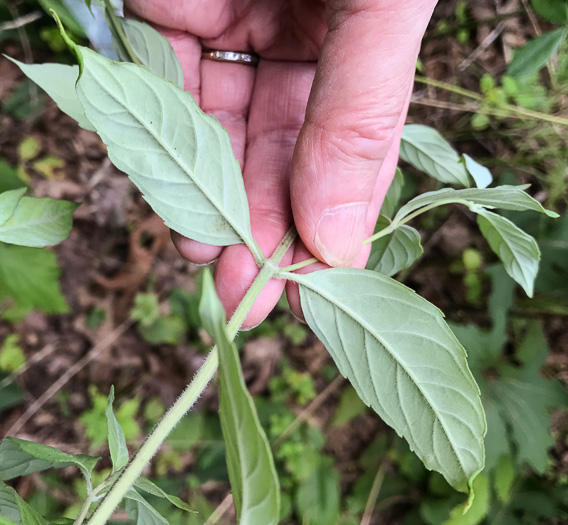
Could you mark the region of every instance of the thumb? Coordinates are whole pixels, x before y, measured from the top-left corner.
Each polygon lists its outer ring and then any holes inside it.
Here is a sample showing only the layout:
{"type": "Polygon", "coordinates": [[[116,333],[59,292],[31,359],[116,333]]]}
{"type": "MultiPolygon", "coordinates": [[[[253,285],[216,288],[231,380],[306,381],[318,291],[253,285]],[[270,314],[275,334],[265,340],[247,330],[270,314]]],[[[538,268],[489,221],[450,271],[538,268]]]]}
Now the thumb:
{"type": "Polygon", "coordinates": [[[306,247],[316,256],[332,266],[350,266],[358,256],[366,231],[366,223],[379,171],[396,136],[396,127],[403,113],[412,81],[421,40],[435,5],[436,0],[330,0],[326,3],[328,31],[324,40],[304,124],[297,141],[291,173],[291,199],[296,227],[306,247]]]}

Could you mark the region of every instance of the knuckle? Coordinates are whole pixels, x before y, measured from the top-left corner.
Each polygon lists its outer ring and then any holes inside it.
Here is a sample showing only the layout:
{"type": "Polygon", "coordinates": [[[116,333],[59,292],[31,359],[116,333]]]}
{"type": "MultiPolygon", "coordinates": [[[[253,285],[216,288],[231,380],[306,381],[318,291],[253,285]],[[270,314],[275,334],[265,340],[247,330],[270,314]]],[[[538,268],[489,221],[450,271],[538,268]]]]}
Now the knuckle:
{"type": "Polygon", "coordinates": [[[394,114],[377,116],[362,112],[349,112],[349,120],[345,121],[344,118],[329,118],[321,124],[321,139],[323,144],[329,145],[339,159],[351,162],[359,160],[366,162],[371,161],[379,162],[384,160],[396,134],[395,129],[400,117],[400,113],[394,114]]]}

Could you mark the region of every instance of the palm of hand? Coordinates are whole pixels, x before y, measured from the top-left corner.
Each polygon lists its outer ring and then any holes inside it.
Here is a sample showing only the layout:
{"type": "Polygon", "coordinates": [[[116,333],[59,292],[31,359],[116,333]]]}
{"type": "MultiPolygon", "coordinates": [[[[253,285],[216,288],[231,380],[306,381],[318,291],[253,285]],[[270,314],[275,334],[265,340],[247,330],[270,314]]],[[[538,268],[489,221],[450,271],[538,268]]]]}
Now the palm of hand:
{"type": "MultiPolygon", "coordinates": [[[[382,200],[394,173],[398,152],[398,142],[412,77],[417,46],[381,12],[384,24],[390,23],[397,34],[381,53],[381,41],[371,54],[361,53],[380,30],[375,19],[341,8],[344,2],[328,0],[328,5],[322,0],[131,0],[126,5],[133,13],[155,24],[169,39],[182,65],[186,89],[190,91],[205,112],[214,115],[229,132],[235,154],[241,165],[250,208],[253,235],[266,255],[271,254],[292,223],[292,207],[296,225],[309,250],[299,240],[281,262],[286,265],[316,256],[331,263],[318,244],[319,220],[330,210],[355,203],[359,215],[354,226],[331,213],[332,236],[345,240],[347,265],[364,267],[371,246],[361,247],[361,240],[372,233],[382,200]],[[201,60],[202,48],[256,52],[261,58],[258,67],[201,60]],[[402,49],[399,74],[388,60],[399,38],[402,49]],[[369,66],[375,67],[382,53],[385,70],[369,76],[369,66]],[[317,86],[308,104],[318,60],[317,86]],[[383,107],[386,118],[376,118],[378,107],[383,107]],[[344,231],[335,235],[335,222],[344,231]],[[395,81],[385,81],[385,75],[394,75],[395,81]],[[349,34],[344,34],[350,19],[349,34]]],[[[183,256],[196,263],[207,263],[219,257],[215,274],[217,291],[229,315],[236,307],[259,271],[246,246],[236,245],[221,249],[174,235],[174,242],[183,256]]],[[[244,327],[256,326],[271,310],[281,295],[284,285],[283,281],[273,281],[266,286],[247,317],[244,327]]],[[[290,304],[295,314],[301,314],[297,290],[289,284],[288,294],[290,304]]],[[[396,12],[399,3],[413,5],[414,0],[386,0],[396,12]]],[[[420,0],[421,8],[429,17],[427,6],[435,4],[435,0],[420,0]]],[[[374,6],[384,3],[368,1],[374,6]]],[[[333,264],[346,265],[336,259],[333,264]]]]}

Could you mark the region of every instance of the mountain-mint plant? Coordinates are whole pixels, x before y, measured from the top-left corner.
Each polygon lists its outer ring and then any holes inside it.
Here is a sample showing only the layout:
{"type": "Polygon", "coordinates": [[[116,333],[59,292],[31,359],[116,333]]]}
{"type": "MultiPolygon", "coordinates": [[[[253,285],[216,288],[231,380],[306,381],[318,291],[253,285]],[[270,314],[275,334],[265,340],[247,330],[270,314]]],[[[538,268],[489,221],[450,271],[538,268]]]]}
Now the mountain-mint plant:
{"type": "MultiPolygon", "coordinates": [[[[218,369],[221,423],[226,445],[228,470],[238,517],[243,524],[273,525],[279,522],[279,486],[270,448],[245,385],[236,348],[232,342],[255,299],[271,278],[297,282],[306,321],[328,349],[340,371],[351,383],[362,400],[403,437],[427,468],[440,472],[452,487],[473,497],[472,483],[484,466],[485,417],[477,385],[469,369],[465,351],[444,320],[443,312],[389,276],[410,265],[422,252],[419,233],[406,223],[436,206],[458,203],[477,214],[479,228],[511,276],[531,295],[540,253],[534,239],[492,210],[530,210],[555,216],[527,194],[525,185],[487,188],[491,175],[468,156],[461,159],[437,132],[423,126],[407,126],[403,135],[401,158],[441,181],[467,188],[446,188],[418,196],[395,211],[400,192],[396,181],[386,200],[375,234],[364,242],[375,242],[367,270],[336,268],[301,274],[295,271],[314,262],[315,258],[285,268],[278,265],[297,236],[293,226],[269,258],[261,251],[252,234],[246,192],[228,134],[214,117],[204,114],[189,93],[183,90],[180,64],[166,40],[149,26],[120,18],[107,9],[109,25],[122,62],[114,62],[86,47],[78,46],[62,33],[80,66],[16,64],[55,99],[59,107],[85,128],[96,131],[106,145],[111,162],[128,175],[154,210],[170,228],[191,239],[218,246],[245,243],[256,260],[260,272],[227,324],[209,273],[205,274],[200,312],[203,324],[216,343],[198,373],[131,459],[120,428],[109,407],[107,418],[113,473],[99,486],[91,487],[90,476],[96,458],[64,454],[44,446],[6,437],[0,446],[0,480],[4,480],[50,467],[77,465],[87,479],[87,498],[75,523],[104,524],[125,497],[128,513],[139,523],[167,523],[139,492],[165,497],[182,508],[188,507],[139,476],[172,429],[192,406],[218,369]],[[469,188],[472,178],[478,188],[469,188]]],[[[0,493],[11,509],[4,517],[18,523],[47,523],[3,483],[0,493]]],[[[4,215],[12,214],[23,197],[19,191],[3,197],[7,204],[0,209],[4,215]]]]}

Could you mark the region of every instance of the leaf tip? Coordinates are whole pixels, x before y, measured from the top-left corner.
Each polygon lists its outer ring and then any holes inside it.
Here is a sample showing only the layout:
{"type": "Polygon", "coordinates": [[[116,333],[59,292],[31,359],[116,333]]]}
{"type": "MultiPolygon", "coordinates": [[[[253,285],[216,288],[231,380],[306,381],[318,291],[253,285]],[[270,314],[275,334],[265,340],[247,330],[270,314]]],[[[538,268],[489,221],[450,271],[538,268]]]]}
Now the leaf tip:
{"type": "Polygon", "coordinates": [[[80,72],[79,77],[82,75],[83,69],[83,59],[79,47],[67,34],[59,16],[54,9],[50,9],[49,11],[51,15],[54,19],[59,31],[62,38],[70,50],[75,56],[78,62],[80,72]]]}
{"type": "Polygon", "coordinates": [[[467,483],[468,493],[468,498],[463,507],[462,515],[465,515],[470,509],[474,501],[475,497],[475,492],[473,486],[473,484],[478,475],[482,471],[478,471],[472,475],[469,479],[467,483]]]}
{"type": "Polygon", "coordinates": [[[199,305],[199,315],[205,329],[211,336],[215,338],[215,334],[219,325],[224,326],[225,322],[225,312],[216,292],[213,278],[210,270],[207,268],[203,271],[202,290],[201,299],[199,305]]]}

